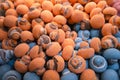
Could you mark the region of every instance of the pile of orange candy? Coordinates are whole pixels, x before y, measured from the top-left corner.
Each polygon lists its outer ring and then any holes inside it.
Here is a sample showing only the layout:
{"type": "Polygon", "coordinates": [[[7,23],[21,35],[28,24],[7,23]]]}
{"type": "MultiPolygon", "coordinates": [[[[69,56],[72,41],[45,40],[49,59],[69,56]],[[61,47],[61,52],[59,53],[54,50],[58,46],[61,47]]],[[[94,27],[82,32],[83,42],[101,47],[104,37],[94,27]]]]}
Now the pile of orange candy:
{"type": "Polygon", "coordinates": [[[0,33],[1,49],[9,50],[13,50],[14,54],[16,58],[14,65],[15,70],[19,72],[20,73],[24,74],[29,71],[31,72],[35,72],[37,75],[42,76],[42,80],[60,80],[60,76],[62,76],[58,74],[61,73],[65,68],[67,62],[67,66],[70,71],[76,74],[81,74],[81,76],[79,80],[98,80],[94,70],[90,69],[86,69],[86,62],[85,60],[89,59],[95,55],[97,53],[99,53],[102,49],[115,48],[120,48],[120,42],[118,42],[117,38],[112,35],[116,34],[119,31],[120,27],[120,16],[117,16],[118,12],[115,8],[111,7],[113,0],[1,0],[0,3],[0,33]],[[92,38],[90,42],[86,40],[82,39],[83,41],[79,44],[80,49],[76,51],[74,48],[75,48],[75,40],[78,36],[77,32],[73,30],[75,26],[73,25],[80,23],[81,25],[81,30],[88,30],[92,29],[101,30],[101,34],[102,36],[103,37],[99,38],[98,37],[92,38]],[[28,44],[32,42],[33,42],[37,44],[31,47],[28,44]]]}

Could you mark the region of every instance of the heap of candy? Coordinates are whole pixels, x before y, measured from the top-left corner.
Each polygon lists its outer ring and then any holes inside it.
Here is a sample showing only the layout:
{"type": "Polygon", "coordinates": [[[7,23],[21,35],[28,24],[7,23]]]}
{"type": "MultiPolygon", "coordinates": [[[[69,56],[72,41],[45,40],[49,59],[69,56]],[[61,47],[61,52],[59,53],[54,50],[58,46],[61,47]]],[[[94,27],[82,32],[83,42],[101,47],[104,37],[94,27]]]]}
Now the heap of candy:
{"type": "Polygon", "coordinates": [[[120,0],[0,0],[0,80],[119,80],[120,74],[120,30],[119,32],[120,26],[120,0]]]}

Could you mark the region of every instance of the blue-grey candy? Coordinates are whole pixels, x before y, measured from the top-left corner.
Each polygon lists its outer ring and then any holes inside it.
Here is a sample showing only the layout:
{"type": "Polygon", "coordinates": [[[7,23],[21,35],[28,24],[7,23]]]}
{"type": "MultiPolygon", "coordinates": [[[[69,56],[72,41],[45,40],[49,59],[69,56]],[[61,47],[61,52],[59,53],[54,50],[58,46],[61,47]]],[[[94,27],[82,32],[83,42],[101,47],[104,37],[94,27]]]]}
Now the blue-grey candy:
{"type": "Polygon", "coordinates": [[[94,55],[90,60],[89,63],[90,67],[96,72],[100,73],[105,71],[106,70],[108,65],[106,59],[102,56],[98,55],[94,55]]]}
{"type": "Polygon", "coordinates": [[[79,42],[75,44],[75,50],[78,50],[80,47],[80,42],[79,42]]]}
{"type": "Polygon", "coordinates": [[[94,37],[99,37],[100,35],[100,30],[92,29],[91,28],[90,33],[92,35],[89,35],[93,38],[94,37]]]}
{"type": "Polygon", "coordinates": [[[74,25],[74,29],[77,33],[80,29],[80,25],[81,27],[80,23],[74,25]]]}
{"type": "Polygon", "coordinates": [[[33,42],[29,43],[30,50],[31,49],[37,44],[34,42],[33,42]]]}
{"type": "Polygon", "coordinates": [[[108,69],[119,70],[119,63],[115,63],[113,64],[108,66],[108,69]]]}
{"type": "Polygon", "coordinates": [[[113,36],[118,37],[120,38],[120,31],[119,31],[113,36]]]}
{"type": "Polygon", "coordinates": [[[12,59],[14,55],[13,51],[12,50],[8,50],[0,49],[0,64],[4,64],[8,62],[8,60],[9,62],[11,58],[12,59]]]}
{"type": "Polygon", "coordinates": [[[78,76],[75,74],[71,72],[66,68],[67,69],[64,69],[62,73],[61,80],[78,80],[78,76]]]}
{"type": "Polygon", "coordinates": [[[25,72],[25,76],[24,74],[23,80],[40,80],[40,77],[35,73],[31,72],[27,72],[26,74],[25,72]]]}
{"type": "Polygon", "coordinates": [[[82,42],[82,38],[78,37],[75,39],[75,43],[77,43],[82,42]]]}
{"type": "Polygon", "coordinates": [[[78,33],[78,37],[80,37],[84,40],[88,40],[90,37],[90,31],[88,30],[80,30],[78,33]]]}
{"type": "Polygon", "coordinates": [[[108,69],[102,73],[101,76],[101,80],[119,80],[119,77],[116,71],[112,69],[108,69]]]}
{"type": "Polygon", "coordinates": [[[22,80],[21,74],[14,70],[9,70],[11,71],[6,72],[2,78],[2,80],[22,80]]]}
{"type": "Polygon", "coordinates": [[[90,68],[89,67],[89,62],[90,61],[86,60],[86,69],[90,68]]]}
{"type": "Polygon", "coordinates": [[[114,48],[108,48],[110,49],[106,49],[103,53],[103,56],[107,59],[120,59],[120,51],[118,49],[114,48]]]}
{"type": "Polygon", "coordinates": [[[11,66],[6,64],[2,65],[0,67],[0,80],[2,80],[2,76],[7,72],[11,70],[11,66]]]}

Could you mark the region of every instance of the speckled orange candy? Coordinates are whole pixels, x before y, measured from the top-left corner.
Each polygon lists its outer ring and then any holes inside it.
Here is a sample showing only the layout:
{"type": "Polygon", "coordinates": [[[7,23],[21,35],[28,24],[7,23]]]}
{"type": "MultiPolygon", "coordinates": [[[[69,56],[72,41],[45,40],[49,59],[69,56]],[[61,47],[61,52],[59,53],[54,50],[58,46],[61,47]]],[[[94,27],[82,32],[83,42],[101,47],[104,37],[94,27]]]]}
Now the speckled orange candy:
{"type": "Polygon", "coordinates": [[[18,14],[17,11],[14,9],[9,9],[5,12],[5,16],[10,15],[16,16],[17,18],[18,14]]]}
{"type": "Polygon", "coordinates": [[[56,70],[58,72],[64,71],[63,70],[65,66],[65,63],[63,58],[61,56],[57,55],[55,55],[52,59],[47,62],[47,68],[51,70],[56,70]]]}
{"type": "Polygon", "coordinates": [[[29,71],[34,72],[38,75],[40,76],[44,74],[43,73],[47,70],[44,68],[45,60],[42,58],[36,58],[34,59],[30,62],[30,63],[28,67],[29,69],[29,71]]]}
{"type": "Polygon", "coordinates": [[[51,40],[49,36],[47,35],[42,35],[38,38],[37,43],[37,44],[43,48],[44,49],[46,49],[49,43],[51,43],[51,40]]]}
{"type": "Polygon", "coordinates": [[[54,40],[60,43],[62,43],[64,41],[65,37],[65,32],[61,29],[57,29],[59,30],[53,31],[51,32],[49,36],[50,36],[51,40],[54,40]]]}
{"type": "Polygon", "coordinates": [[[60,15],[60,11],[63,6],[62,4],[55,4],[53,7],[52,11],[55,16],[58,15],[60,15]]]}
{"type": "Polygon", "coordinates": [[[109,19],[109,23],[113,24],[111,25],[116,25],[120,30],[120,16],[115,15],[113,16],[109,19]]]}
{"type": "Polygon", "coordinates": [[[36,24],[32,30],[33,35],[35,39],[38,39],[41,35],[46,34],[47,34],[46,29],[40,25],[38,24],[37,26],[36,24]]]}
{"type": "Polygon", "coordinates": [[[39,25],[44,26],[45,25],[43,20],[40,18],[36,18],[32,20],[32,29],[35,25],[39,25]]]}
{"type": "Polygon", "coordinates": [[[76,39],[77,35],[78,34],[74,31],[68,31],[64,34],[67,34],[65,36],[66,38],[70,38],[74,40],[76,39]]]}
{"type": "Polygon", "coordinates": [[[72,14],[73,10],[73,7],[70,5],[66,5],[68,6],[63,6],[60,11],[60,12],[65,18],[69,18],[72,14]]]}
{"type": "Polygon", "coordinates": [[[54,70],[47,70],[43,75],[42,80],[60,80],[60,76],[59,76],[58,72],[57,72],[54,70]]]}
{"type": "Polygon", "coordinates": [[[96,9],[96,3],[94,2],[90,2],[86,4],[85,7],[85,11],[86,13],[90,13],[95,7],[96,9]]]}
{"type": "Polygon", "coordinates": [[[33,34],[29,31],[22,31],[21,34],[21,38],[22,42],[30,42],[34,41],[34,39],[33,34]]]}
{"type": "Polygon", "coordinates": [[[47,0],[46,1],[44,0],[41,5],[43,10],[47,10],[52,11],[53,7],[53,3],[51,1],[47,1],[47,0]]]}
{"type": "Polygon", "coordinates": [[[78,80],[98,80],[98,79],[95,72],[91,69],[86,69],[85,72],[84,70],[80,76],[80,79],[78,80]]]}
{"type": "Polygon", "coordinates": [[[89,46],[88,42],[84,41],[83,40],[80,44],[80,48],[89,48],[89,46]]]}
{"type": "Polygon", "coordinates": [[[17,19],[18,18],[12,15],[9,15],[5,17],[4,20],[4,25],[9,28],[16,26],[17,19]]]}
{"type": "Polygon", "coordinates": [[[29,56],[33,59],[39,57],[40,57],[44,58],[45,56],[44,51],[43,53],[42,47],[41,47],[37,45],[33,47],[29,52],[29,56]]]}
{"type": "Polygon", "coordinates": [[[16,40],[11,39],[7,38],[6,38],[2,40],[2,48],[6,50],[14,50],[14,49],[17,45],[18,44],[16,40]]]}
{"type": "Polygon", "coordinates": [[[63,59],[67,61],[71,58],[74,52],[74,48],[71,46],[65,46],[67,47],[63,48],[62,55],[63,59]]]}
{"type": "Polygon", "coordinates": [[[86,67],[86,63],[84,59],[80,56],[75,56],[71,58],[70,59],[68,62],[68,66],[69,70],[73,72],[74,73],[78,73],[76,74],[83,72],[84,71],[86,67]]]}
{"type": "Polygon", "coordinates": [[[82,5],[79,3],[75,3],[73,6],[74,11],[75,9],[83,11],[84,9],[83,5],[82,5]]]}
{"type": "Polygon", "coordinates": [[[97,29],[103,28],[101,27],[104,25],[105,21],[104,16],[100,14],[96,14],[98,15],[94,15],[90,20],[90,23],[92,27],[92,28],[97,29]]]}
{"type": "Polygon", "coordinates": [[[74,10],[71,16],[72,17],[70,17],[73,22],[73,23],[77,23],[83,20],[83,12],[79,10],[74,10]]]}
{"type": "Polygon", "coordinates": [[[21,57],[25,55],[29,50],[29,45],[25,43],[20,43],[22,44],[17,45],[14,50],[14,53],[16,57],[21,57]]]}
{"type": "Polygon", "coordinates": [[[58,30],[58,24],[55,22],[50,22],[51,23],[47,23],[45,26],[45,30],[46,29],[48,34],[49,34],[53,31],[58,30]]]}
{"type": "Polygon", "coordinates": [[[67,21],[67,20],[64,16],[60,15],[56,15],[53,19],[53,21],[61,25],[65,25],[67,21]]]}
{"type": "Polygon", "coordinates": [[[101,42],[99,38],[97,37],[93,38],[92,38],[90,42],[90,47],[93,48],[94,48],[95,52],[100,52],[100,51],[102,47],[101,46],[101,42]]]}
{"type": "Polygon", "coordinates": [[[29,21],[25,18],[20,18],[22,19],[18,20],[18,27],[19,27],[23,30],[30,30],[31,29],[31,25],[29,21]]]}
{"type": "Polygon", "coordinates": [[[51,12],[48,10],[44,10],[42,11],[40,16],[42,20],[46,23],[51,22],[53,18],[53,16],[52,12],[51,12]]]}
{"type": "Polygon", "coordinates": [[[57,42],[51,42],[53,43],[49,43],[46,50],[46,55],[51,57],[56,55],[61,51],[61,47],[59,43],[57,42]]]}
{"type": "Polygon", "coordinates": [[[94,56],[95,52],[96,51],[92,48],[82,48],[80,49],[79,49],[77,54],[85,59],[88,59],[94,56]]]}
{"type": "Polygon", "coordinates": [[[102,9],[100,10],[102,10],[108,6],[106,1],[104,0],[102,0],[98,2],[97,7],[100,8],[102,9]]]}
{"type": "Polygon", "coordinates": [[[28,10],[30,10],[27,14],[30,19],[34,19],[39,17],[41,13],[42,12],[38,9],[34,7],[32,7],[28,10]]]}
{"type": "Polygon", "coordinates": [[[109,35],[113,35],[117,33],[119,31],[117,26],[111,24],[111,23],[108,23],[104,24],[101,30],[102,35],[104,36],[109,35]]]}
{"type": "Polygon", "coordinates": [[[62,45],[62,49],[63,48],[67,46],[70,45],[74,47],[75,47],[75,43],[71,38],[67,38],[63,41],[62,45]]]}
{"type": "Polygon", "coordinates": [[[105,15],[105,20],[109,21],[109,20],[112,16],[117,15],[117,10],[115,8],[111,7],[106,7],[103,11],[104,17],[105,15]]]}
{"type": "Polygon", "coordinates": [[[17,71],[21,73],[26,73],[28,70],[28,66],[31,60],[32,59],[28,56],[27,55],[23,56],[20,60],[18,59],[16,60],[14,66],[17,71]]]}
{"type": "Polygon", "coordinates": [[[94,15],[98,14],[102,14],[102,9],[100,8],[96,8],[92,9],[92,11],[90,13],[90,17],[91,19],[94,15]]]}
{"type": "Polygon", "coordinates": [[[107,48],[111,48],[115,47],[116,48],[118,44],[118,42],[117,38],[111,35],[108,35],[104,36],[101,40],[101,42],[102,48],[107,49],[107,48]]]}
{"type": "Polygon", "coordinates": [[[22,5],[18,5],[16,8],[16,10],[18,14],[22,15],[26,14],[29,10],[29,9],[26,5],[20,4],[22,5]]]}
{"type": "Polygon", "coordinates": [[[13,27],[9,29],[8,32],[8,37],[15,40],[19,40],[20,39],[20,35],[22,31],[23,30],[19,27],[13,27]]]}

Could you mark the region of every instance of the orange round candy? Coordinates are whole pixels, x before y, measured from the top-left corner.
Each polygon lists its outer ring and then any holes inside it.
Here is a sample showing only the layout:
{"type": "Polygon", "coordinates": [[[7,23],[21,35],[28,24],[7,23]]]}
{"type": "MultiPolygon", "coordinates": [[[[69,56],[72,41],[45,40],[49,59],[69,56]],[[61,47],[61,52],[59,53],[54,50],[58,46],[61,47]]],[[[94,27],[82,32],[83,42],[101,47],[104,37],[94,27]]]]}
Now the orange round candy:
{"type": "Polygon", "coordinates": [[[21,34],[21,40],[24,42],[30,42],[34,41],[34,39],[33,34],[29,31],[22,31],[21,34]]]}
{"type": "Polygon", "coordinates": [[[54,70],[47,70],[43,75],[42,80],[60,80],[60,76],[59,76],[58,72],[57,72],[54,70]]]}
{"type": "Polygon", "coordinates": [[[42,27],[42,26],[38,24],[39,25],[35,25],[33,29],[32,30],[32,31],[34,38],[38,39],[41,35],[46,34],[47,34],[46,31],[46,29],[42,27]]]}
{"type": "Polygon", "coordinates": [[[83,72],[84,71],[86,67],[86,63],[84,59],[80,56],[75,56],[71,58],[70,59],[68,62],[68,66],[69,70],[73,72],[74,73],[78,73],[76,74],[83,72]]]}
{"type": "Polygon", "coordinates": [[[106,1],[104,0],[100,1],[99,1],[97,5],[98,8],[102,8],[100,9],[102,10],[108,6],[106,1]]]}
{"type": "Polygon", "coordinates": [[[17,19],[18,18],[12,15],[9,15],[5,17],[4,20],[4,25],[9,28],[16,26],[17,19]]]}
{"type": "Polygon", "coordinates": [[[108,21],[109,21],[109,20],[112,16],[117,15],[117,10],[115,8],[111,7],[106,7],[103,11],[104,17],[105,15],[105,20],[108,21]]]}
{"type": "Polygon", "coordinates": [[[53,19],[53,21],[61,25],[65,25],[67,21],[65,17],[61,15],[56,15],[53,19]]]}
{"type": "Polygon", "coordinates": [[[29,10],[29,9],[26,5],[20,4],[22,5],[18,5],[16,8],[16,10],[18,14],[22,15],[26,14],[29,10]]]}
{"type": "Polygon", "coordinates": [[[17,11],[14,9],[9,9],[5,12],[5,16],[10,15],[16,16],[17,18],[18,14],[17,11]]]}
{"type": "Polygon", "coordinates": [[[60,15],[60,10],[62,9],[63,5],[61,4],[55,4],[53,7],[52,11],[55,16],[58,15],[60,15]]]}
{"type": "Polygon", "coordinates": [[[101,46],[101,42],[99,38],[95,37],[96,38],[92,38],[90,42],[90,47],[93,48],[94,48],[95,52],[100,52],[100,51],[102,47],[101,46]]]}
{"type": "Polygon", "coordinates": [[[44,1],[43,1],[41,5],[43,10],[47,10],[52,11],[53,7],[53,3],[50,1],[46,1],[48,0],[44,1]]]}
{"type": "Polygon", "coordinates": [[[95,72],[91,69],[86,69],[86,70],[82,72],[80,76],[80,80],[98,80],[98,79],[95,72]],[[88,76],[88,74],[89,74],[89,75],[88,76]]]}
{"type": "Polygon", "coordinates": [[[102,14],[102,9],[100,8],[94,8],[90,13],[90,17],[91,19],[94,15],[98,14],[102,14]]]}
{"type": "Polygon", "coordinates": [[[51,32],[49,36],[50,36],[51,39],[56,41],[60,43],[62,43],[64,41],[65,37],[65,32],[61,29],[57,29],[59,30],[53,31],[51,32]]]}
{"type": "Polygon", "coordinates": [[[69,45],[75,47],[75,43],[71,38],[67,38],[63,41],[62,45],[62,49],[63,48],[69,45]]]}
{"type": "Polygon", "coordinates": [[[55,22],[50,22],[51,23],[47,23],[45,26],[45,30],[46,29],[48,34],[49,34],[53,31],[58,30],[58,24],[55,22]]]}
{"type": "Polygon", "coordinates": [[[92,27],[92,28],[97,29],[103,28],[101,27],[105,24],[105,20],[103,15],[99,14],[96,14],[98,15],[94,15],[90,20],[90,23],[92,27]]]}
{"type": "Polygon", "coordinates": [[[16,60],[14,64],[15,69],[19,72],[22,73],[26,73],[28,69],[28,68],[27,64],[26,66],[24,62],[17,60],[16,60]]]}
{"type": "Polygon", "coordinates": [[[31,7],[29,10],[29,12],[27,14],[30,19],[34,19],[39,17],[41,13],[42,12],[38,9],[34,7],[31,7]]]}
{"type": "Polygon", "coordinates": [[[74,23],[78,23],[83,20],[83,12],[79,10],[74,10],[71,16],[72,17],[70,17],[73,22],[74,23]]]}
{"type": "Polygon", "coordinates": [[[84,48],[86,49],[82,48],[80,49],[79,49],[77,54],[85,59],[89,59],[94,56],[95,52],[96,51],[92,48],[84,48]]]}
{"type": "Polygon", "coordinates": [[[14,53],[16,57],[21,57],[25,55],[29,50],[29,48],[30,48],[28,44],[24,43],[20,43],[22,44],[17,45],[14,50],[14,53]]]}
{"type": "Polygon", "coordinates": [[[62,55],[63,59],[67,61],[72,57],[74,49],[72,46],[65,46],[67,47],[63,48],[62,55]]]}
{"type": "Polygon", "coordinates": [[[34,59],[30,62],[30,63],[28,67],[29,69],[29,71],[36,71],[38,69],[42,69],[43,68],[45,64],[45,60],[42,58],[36,58],[34,59]]]}
{"type": "Polygon", "coordinates": [[[51,57],[57,55],[61,50],[62,49],[59,43],[57,42],[51,42],[53,43],[49,43],[46,50],[46,55],[51,57]]]}
{"type": "Polygon", "coordinates": [[[51,22],[53,18],[53,16],[52,12],[51,12],[48,10],[44,10],[42,11],[40,16],[42,20],[46,23],[51,22]]]}
{"type": "Polygon", "coordinates": [[[94,2],[90,2],[86,4],[85,7],[85,11],[86,13],[90,13],[95,7],[96,9],[96,3],[94,2]]]}
{"type": "Polygon", "coordinates": [[[30,30],[31,29],[31,25],[29,21],[25,18],[20,18],[22,19],[18,20],[18,27],[19,27],[23,30],[30,30]]]}
{"type": "Polygon", "coordinates": [[[33,47],[29,52],[29,56],[33,59],[39,57],[43,54],[43,56],[45,56],[43,52],[42,47],[41,47],[37,45],[33,47]]]}

